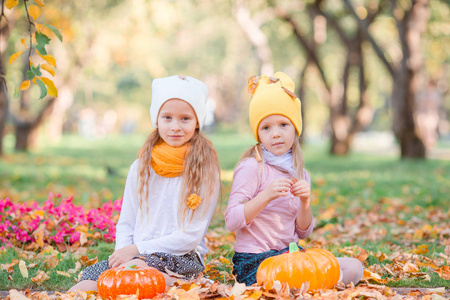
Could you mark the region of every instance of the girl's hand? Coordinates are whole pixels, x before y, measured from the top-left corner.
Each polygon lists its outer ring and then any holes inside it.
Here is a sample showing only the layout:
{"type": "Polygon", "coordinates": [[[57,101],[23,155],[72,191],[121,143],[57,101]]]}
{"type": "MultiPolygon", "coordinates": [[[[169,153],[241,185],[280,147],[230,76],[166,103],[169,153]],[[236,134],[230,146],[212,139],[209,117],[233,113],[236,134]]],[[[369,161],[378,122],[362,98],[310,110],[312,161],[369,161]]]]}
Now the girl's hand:
{"type": "Polygon", "coordinates": [[[269,199],[271,201],[279,197],[287,196],[288,195],[291,188],[292,182],[293,184],[292,180],[285,178],[279,178],[272,181],[272,182],[264,191],[269,199]]]}
{"type": "Polygon", "coordinates": [[[308,202],[310,198],[311,192],[311,190],[309,184],[304,180],[300,180],[292,184],[291,191],[291,192],[295,197],[299,197],[302,202],[308,202]]]}
{"type": "Polygon", "coordinates": [[[131,245],[115,251],[110,255],[108,260],[110,268],[118,267],[119,266],[127,262],[132,260],[135,256],[139,255],[139,251],[134,243],[133,245],[131,245]]]}

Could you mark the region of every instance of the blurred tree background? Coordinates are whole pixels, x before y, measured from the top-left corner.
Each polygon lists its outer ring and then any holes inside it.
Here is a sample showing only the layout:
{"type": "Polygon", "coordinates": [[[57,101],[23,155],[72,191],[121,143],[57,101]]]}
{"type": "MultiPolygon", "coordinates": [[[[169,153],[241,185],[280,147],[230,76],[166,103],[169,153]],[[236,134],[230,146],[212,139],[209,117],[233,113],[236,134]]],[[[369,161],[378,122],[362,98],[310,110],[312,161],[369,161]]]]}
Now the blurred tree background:
{"type": "MultiPolygon", "coordinates": [[[[246,84],[251,76],[283,71],[293,78],[302,106],[303,121],[302,146],[306,168],[312,176],[311,204],[317,225],[308,246],[326,247],[341,255],[361,257],[378,278],[389,278],[390,286],[446,287],[448,295],[449,281],[439,277],[435,268],[449,265],[448,196],[450,192],[450,54],[450,0],[75,0],[0,0],[0,201],[34,205],[49,200],[59,203],[72,202],[87,209],[98,209],[103,203],[121,198],[129,167],[151,129],[150,119],[151,85],[154,78],[179,74],[189,75],[204,81],[209,88],[208,113],[204,131],[218,152],[224,189],[224,201],[212,219],[208,260],[229,277],[232,250],[233,236],[224,227],[225,202],[231,188],[233,170],[241,154],[255,143],[248,124],[249,95],[246,84]],[[57,94],[49,92],[43,98],[42,87],[32,83],[28,89],[21,89],[32,71],[37,77],[39,53],[25,55],[27,46],[36,42],[35,30],[49,35],[45,50],[55,59],[55,66],[41,66],[44,75],[53,79],[57,94]],[[397,281],[402,273],[410,273],[412,257],[423,256],[420,278],[397,281]],[[58,29],[63,41],[36,24],[58,29]],[[390,257],[399,252],[403,267],[390,257]],[[29,57],[36,59],[33,68],[29,63],[29,57]],[[33,7],[33,19],[26,13],[33,7]]],[[[61,276],[75,261],[63,255],[64,264],[47,271],[53,277],[39,289],[62,290],[73,285],[75,278],[61,276]]],[[[34,289],[38,286],[22,276],[17,267],[13,278],[3,271],[0,286],[34,289]]],[[[91,258],[105,259],[113,246],[102,243],[88,252],[91,258]]],[[[4,220],[16,219],[21,229],[29,227],[20,214],[16,215],[3,207],[4,220]]],[[[23,257],[8,252],[3,260],[11,263],[23,257]]],[[[79,212],[64,206],[62,220],[79,212]]],[[[29,212],[34,221],[43,211],[29,212]]],[[[12,228],[3,226],[3,236],[12,228]]]]}
{"type": "MultiPolygon", "coordinates": [[[[224,0],[149,1],[141,0],[47,1],[41,17],[58,29],[64,38],[63,43],[54,43],[46,50],[55,57],[58,64],[54,82],[60,93],[56,99],[49,96],[39,100],[39,90],[36,85],[25,91],[16,92],[28,63],[9,64],[9,58],[20,49],[20,40],[26,35],[28,23],[19,5],[12,10],[6,10],[2,1],[1,40],[0,141],[7,135],[16,135],[16,150],[25,151],[37,146],[41,136],[49,143],[59,143],[62,134],[76,133],[93,139],[108,135],[150,131],[149,110],[152,79],[173,74],[187,74],[203,80],[210,89],[210,100],[215,122],[210,130],[230,132],[249,132],[247,119],[250,96],[247,92],[247,79],[253,75],[268,74],[281,70],[293,77],[297,84],[297,93],[302,101],[305,127],[303,141],[327,138],[330,142],[330,154],[348,155],[359,132],[383,132],[395,136],[401,158],[425,158],[439,137],[449,139],[448,115],[450,111],[449,90],[450,9],[447,0],[345,0],[266,1],[224,0]]],[[[0,142],[0,154],[4,151],[0,142]]]]}

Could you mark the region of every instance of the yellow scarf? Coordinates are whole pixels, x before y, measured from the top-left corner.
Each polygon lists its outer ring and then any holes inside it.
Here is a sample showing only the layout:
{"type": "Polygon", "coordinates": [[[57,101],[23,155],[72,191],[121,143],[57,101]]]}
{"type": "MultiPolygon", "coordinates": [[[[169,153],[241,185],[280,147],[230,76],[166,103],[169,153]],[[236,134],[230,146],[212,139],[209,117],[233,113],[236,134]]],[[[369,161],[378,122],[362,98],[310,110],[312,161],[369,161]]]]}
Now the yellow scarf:
{"type": "Polygon", "coordinates": [[[150,164],[156,174],[165,177],[176,177],[182,175],[184,168],[184,158],[187,153],[188,149],[188,143],[180,147],[173,147],[164,142],[160,142],[153,147],[151,155],[151,160],[150,164]]]}

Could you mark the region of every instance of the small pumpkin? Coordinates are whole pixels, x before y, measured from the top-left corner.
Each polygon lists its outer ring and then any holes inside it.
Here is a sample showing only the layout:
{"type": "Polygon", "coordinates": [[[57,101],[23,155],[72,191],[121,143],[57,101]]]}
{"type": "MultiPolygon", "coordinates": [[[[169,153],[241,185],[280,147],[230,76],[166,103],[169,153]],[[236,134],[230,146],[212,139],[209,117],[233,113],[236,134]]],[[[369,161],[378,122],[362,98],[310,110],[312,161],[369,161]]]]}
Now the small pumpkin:
{"type": "Polygon", "coordinates": [[[290,288],[300,288],[303,283],[309,282],[309,290],[318,290],[332,287],[338,282],[340,275],[340,267],[334,255],[327,250],[314,248],[301,253],[296,244],[292,242],[289,247],[289,252],[279,255],[267,258],[260,265],[257,271],[257,281],[258,285],[262,285],[267,289],[272,289],[275,280],[288,283],[290,288]]]}
{"type": "Polygon", "coordinates": [[[165,279],[162,273],[158,270],[154,268],[145,268],[134,265],[133,266],[112,268],[105,271],[99,276],[97,283],[97,289],[98,293],[102,298],[115,300],[118,295],[137,295],[138,299],[145,299],[152,298],[157,294],[165,292],[165,279]]]}

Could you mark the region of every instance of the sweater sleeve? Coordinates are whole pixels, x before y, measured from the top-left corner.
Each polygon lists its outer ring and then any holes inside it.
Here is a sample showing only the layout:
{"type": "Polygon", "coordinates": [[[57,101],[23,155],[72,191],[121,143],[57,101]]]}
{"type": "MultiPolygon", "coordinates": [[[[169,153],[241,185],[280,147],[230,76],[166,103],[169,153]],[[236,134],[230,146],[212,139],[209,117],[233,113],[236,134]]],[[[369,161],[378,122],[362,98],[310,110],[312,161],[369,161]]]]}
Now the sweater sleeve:
{"type": "MultiPolygon", "coordinates": [[[[297,234],[300,239],[304,239],[308,237],[312,232],[314,227],[314,218],[313,218],[309,226],[306,230],[301,230],[296,224],[295,229],[295,230],[297,234]]],[[[304,171],[304,179],[311,187],[311,181],[309,173],[305,170],[304,171]]]]}
{"type": "Polygon", "coordinates": [[[232,231],[236,231],[251,224],[246,224],[244,209],[244,204],[254,198],[258,189],[259,183],[258,181],[260,176],[258,176],[259,164],[254,158],[249,158],[238,165],[234,171],[233,182],[225,215],[225,222],[227,230],[232,231]]]}
{"type": "Polygon", "coordinates": [[[139,206],[137,194],[137,175],[139,160],[135,160],[131,166],[129,170],[125,186],[122,205],[119,220],[116,226],[116,241],[115,250],[117,250],[133,244],[134,243],[133,238],[135,226],[136,218],[139,206]]]}
{"type": "Polygon", "coordinates": [[[218,200],[220,183],[218,183],[210,205],[206,211],[202,210],[203,203],[196,209],[200,210],[194,216],[191,222],[186,221],[185,226],[179,226],[179,229],[167,235],[154,239],[145,241],[137,242],[136,245],[140,253],[150,254],[156,252],[170,253],[176,255],[183,255],[197,248],[201,243],[207,230],[218,200]]]}

